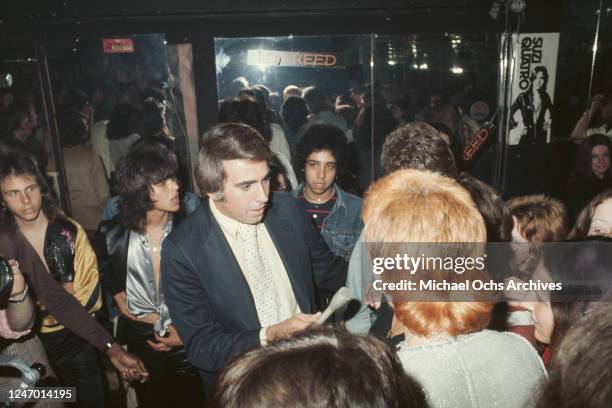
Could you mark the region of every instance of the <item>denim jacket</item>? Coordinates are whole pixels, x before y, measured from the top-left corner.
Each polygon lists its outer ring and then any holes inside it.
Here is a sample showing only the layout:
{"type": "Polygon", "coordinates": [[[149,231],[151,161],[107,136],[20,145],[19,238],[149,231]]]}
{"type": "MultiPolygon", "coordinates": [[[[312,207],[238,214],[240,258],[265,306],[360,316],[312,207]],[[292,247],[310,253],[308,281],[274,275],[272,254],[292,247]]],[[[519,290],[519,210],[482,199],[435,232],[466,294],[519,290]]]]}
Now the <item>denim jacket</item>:
{"type": "MultiPolygon", "coordinates": [[[[343,257],[348,260],[364,225],[361,217],[363,200],[342,190],[337,184],[333,184],[336,190],[336,201],[329,215],[325,219],[321,231],[322,236],[330,249],[335,255],[343,257]]],[[[291,192],[296,198],[303,187],[303,183],[291,192]]]]}

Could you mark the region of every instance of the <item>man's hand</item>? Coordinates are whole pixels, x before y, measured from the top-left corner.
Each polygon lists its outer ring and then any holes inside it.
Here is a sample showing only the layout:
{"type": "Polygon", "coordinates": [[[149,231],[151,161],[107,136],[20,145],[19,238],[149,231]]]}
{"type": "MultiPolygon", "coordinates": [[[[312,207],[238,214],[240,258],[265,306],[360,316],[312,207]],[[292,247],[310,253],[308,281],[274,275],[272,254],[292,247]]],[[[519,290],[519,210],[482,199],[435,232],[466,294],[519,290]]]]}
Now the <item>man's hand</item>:
{"type": "Polygon", "coordinates": [[[132,320],[136,320],[136,316],[135,316],[128,311],[127,306],[127,297],[126,293],[123,291],[114,295],[114,299],[121,314],[128,318],[132,320]]]}
{"type": "Polygon", "coordinates": [[[106,353],[114,367],[119,371],[123,380],[130,381],[140,381],[141,383],[147,381],[149,375],[144,366],[141,360],[137,357],[124,351],[118,343],[114,342],[106,352],[106,353]]]}
{"type": "Polygon", "coordinates": [[[591,104],[588,113],[592,116],[598,111],[601,106],[602,102],[604,98],[604,95],[599,94],[595,94],[592,98],[591,104]]]}
{"type": "Polygon", "coordinates": [[[153,341],[147,340],[147,342],[152,349],[158,351],[162,352],[166,352],[183,345],[183,343],[178,334],[174,326],[170,325],[168,328],[168,337],[162,337],[155,333],[155,342],[153,341]]]}
{"type": "Polygon", "coordinates": [[[281,339],[287,337],[293,333],[304,330],[317,320],[321,314],[320,312],[315,314],[307,314],[299,313],[288,319],[274,325],[266,328],[266,340],[271,341],[281,339]]]}

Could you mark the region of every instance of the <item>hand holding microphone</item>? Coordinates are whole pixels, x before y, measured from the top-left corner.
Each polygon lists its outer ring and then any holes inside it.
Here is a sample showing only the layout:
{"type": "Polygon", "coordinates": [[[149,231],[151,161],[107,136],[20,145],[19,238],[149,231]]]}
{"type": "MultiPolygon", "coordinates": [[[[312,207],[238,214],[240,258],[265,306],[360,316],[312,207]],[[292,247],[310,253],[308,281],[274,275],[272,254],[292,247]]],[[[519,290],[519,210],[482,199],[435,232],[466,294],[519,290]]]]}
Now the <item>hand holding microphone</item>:
{"type": "Polygon", "coordinates": [[[299,313],[292,317],[272,326],[266,327],[266,340],[271,341],[287,337],[293,333],[303,330],[313,324],[319,325],[324,323],[332,314],[339,310],[353,298],[352,292],[347,287],[343,287],[335,293],[328,306],[323,313],[311,314],[307,314],[299,313]]]}

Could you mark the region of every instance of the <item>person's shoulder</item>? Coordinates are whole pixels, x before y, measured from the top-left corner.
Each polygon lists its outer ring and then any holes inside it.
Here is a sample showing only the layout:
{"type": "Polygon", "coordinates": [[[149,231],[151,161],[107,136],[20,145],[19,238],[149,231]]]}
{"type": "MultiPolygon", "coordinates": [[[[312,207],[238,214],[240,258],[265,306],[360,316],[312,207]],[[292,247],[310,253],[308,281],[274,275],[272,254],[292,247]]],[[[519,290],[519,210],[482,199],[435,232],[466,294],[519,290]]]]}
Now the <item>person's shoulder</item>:
{"type": "Polygon", "coordinates": [[[204,239],[207,234],[208,228],[202,228],[203,221],[206,217],[205,211],[210,211],[207,203],[202,202],[192,213],[184,217],[175,225],[173,227],[172,231],[168,237],[169,240],[173,242],[184,244],[190,243],[196,238],[204,239]]]}
{"type": "Polygon", "coordinates": [[[479,335],[473,337],[474,342],[482,346],[487,346],[504,350],[509,354],[513,353],[525,354],[523,353],[531,354],[535,357],[537,357],[537,353],[532,344],[524,337],[516,333],[510,332],[501,332],[493,330],[482,330],[479,335]]]}
{"type": "Polygon", "coordinates": [[[270,196],[270,202],[268,211],[267,216],[284,216],[293,217],[295,213],[300,213],[301,209],[299,208],[298,199],[290,192],[273,192],[270,196]]]}

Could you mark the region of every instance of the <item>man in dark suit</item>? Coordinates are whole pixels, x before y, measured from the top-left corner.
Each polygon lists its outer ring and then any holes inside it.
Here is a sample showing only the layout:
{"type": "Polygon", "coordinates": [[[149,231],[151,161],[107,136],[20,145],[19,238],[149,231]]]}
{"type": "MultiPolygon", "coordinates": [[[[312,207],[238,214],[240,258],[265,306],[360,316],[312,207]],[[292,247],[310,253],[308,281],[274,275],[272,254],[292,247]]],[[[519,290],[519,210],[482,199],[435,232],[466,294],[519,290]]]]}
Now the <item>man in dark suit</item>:
{"type": "Polygon", "coordinates": [[[200,190],[208,196],[199,209],[177,226],[164,242],[162,252],[162,287],[170,313],[191,363],[199,368],[207,391],[211,390],[217,373],[222,369],[229,358],[250,349],[306,328],[318,318],[315,287],[334,292],[344,284],[346,277],[344,263],[332,254],[310,221],[304,215],[295,199],[287,193],[270,193],[268,160],[272,157],[269,147],[261,135],[250,126],[238,124],[223,124],[212,128],[204,137],[196,168],[196,177],[200,190]]]}

